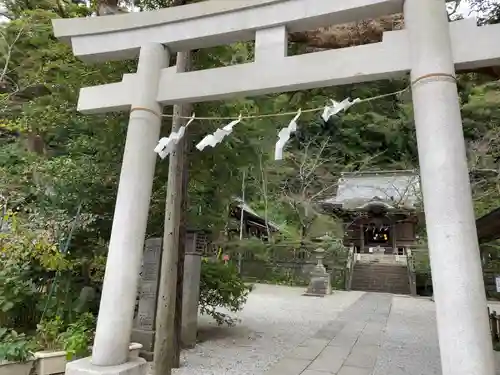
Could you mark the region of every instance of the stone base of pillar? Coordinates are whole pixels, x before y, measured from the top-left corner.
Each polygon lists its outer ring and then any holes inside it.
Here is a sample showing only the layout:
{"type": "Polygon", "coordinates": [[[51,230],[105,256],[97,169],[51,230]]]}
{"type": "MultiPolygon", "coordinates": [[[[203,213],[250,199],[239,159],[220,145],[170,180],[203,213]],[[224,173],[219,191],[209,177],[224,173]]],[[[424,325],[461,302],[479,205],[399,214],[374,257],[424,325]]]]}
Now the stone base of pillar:
{"type": "Polygon", "coordinates": [[[91,363],[91,357],[86,358],[70,362],[66,365],[65,375],[147,375],[149,365],[144,358],[130,358],[129,361],[123,364],[115,366],[96,366],[91,363]]]}
{"type": "Polygon", "coordinates": [[[140,356],[147,361],[152,361],[154,354],[154,349],[155,331],[148,330],[144,330],[136,328],[132,330],[131,342],[136,342],[142,344],[143,348],[140,351],[140,356]]]}
{"type": "Polygon", "coordinates": [[[182,343],[183,348],[188,349],[194,348],[196,346],[197,340],[197,332],[198,326],[197,321],[193,321],[191,322],[182,322],[182,331],[181,335],[182,343]]]}

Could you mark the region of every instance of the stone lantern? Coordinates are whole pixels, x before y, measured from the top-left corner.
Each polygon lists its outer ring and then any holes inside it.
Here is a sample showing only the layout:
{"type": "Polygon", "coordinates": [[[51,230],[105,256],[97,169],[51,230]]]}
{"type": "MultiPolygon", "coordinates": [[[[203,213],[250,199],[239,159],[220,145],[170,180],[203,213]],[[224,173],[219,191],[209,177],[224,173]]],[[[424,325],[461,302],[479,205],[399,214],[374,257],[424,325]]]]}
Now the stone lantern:
{"type": "Polygon", "coordinates": [[[332,292],[330,276],[323,264],[323,260],[325,255],[325,251],[323,248],[319,248],[313,251],[317,261],[316,265],[311,273],[311,276],[309,285],[305,295],[312,296],[323,296],[331,294],[332,292]]]}

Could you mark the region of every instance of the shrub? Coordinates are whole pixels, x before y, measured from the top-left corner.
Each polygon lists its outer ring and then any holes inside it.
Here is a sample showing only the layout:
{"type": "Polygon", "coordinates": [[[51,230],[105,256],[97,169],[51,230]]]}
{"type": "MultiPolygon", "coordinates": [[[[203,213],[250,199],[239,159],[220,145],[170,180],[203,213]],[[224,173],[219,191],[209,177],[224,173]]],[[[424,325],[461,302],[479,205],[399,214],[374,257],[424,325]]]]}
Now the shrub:
{"type": "Polygon", "coordinates": [[[68,361],[76,357],[83,357],[89,354],[89,348],[93,341],[96,323],[95,317],[89,313],[83,313],[76,322],[70,324],[65,332],[62,333],[60,339],[63,344],[63,348],[67,353],[68,361]]]}
{"type": "Polygon", "coordinates": [[[200,287],[200,311],[214,318],[219,325],[225,324],[232,325],[236,322],[231,316],[224,312],[218,310],[218,308],[229,310],[231,312],[236,312],[242,309],[246,301],[251,288],[244,283],[235,266],[230,263],[226,264],[220,260],[214,261],[203,260],[202,265],[200,287]]]}
{"type": "Polygon", "coordinates": [[[5,328],[0,328],[0,361],[25,362],[31,358],[31,351],[33,347],[32,343],[26,338],[24,334],[18,334],[16,331],[5,328]]]}
{"type": "Polygon", "coordinates": [[[80,315],[74,323],[67,324],[58,316],[50,320],[45,320],[37,325],[37,333],[35,338],[37,349],[62,350],[66,350],[68,360],[78,357],[82,357],[87,355],[94,336],[96,321],[95,317],[89,313],[85,313],[80,315]]]}

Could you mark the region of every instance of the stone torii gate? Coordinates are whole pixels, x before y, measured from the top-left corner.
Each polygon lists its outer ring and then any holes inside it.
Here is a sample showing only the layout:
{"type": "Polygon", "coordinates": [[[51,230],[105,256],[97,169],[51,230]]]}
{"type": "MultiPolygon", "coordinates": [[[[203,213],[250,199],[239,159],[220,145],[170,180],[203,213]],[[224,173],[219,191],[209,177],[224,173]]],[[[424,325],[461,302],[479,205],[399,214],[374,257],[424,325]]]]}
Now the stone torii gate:
{"type": "Polygon", "coordinates": [[[355,83],[398,77],[411,72],[414,112],[436,305],[442,369],[444,375],[493,375],[494,367],[484,291],[455,76],[455,70],[500,65],[500,26],[477,27],[472,19],[448,24],[445,0],[212,0],[190,5],[155,11],[105,17],[53,20],[55,36],[71,44],[75,55],[86,61],[108,61],[139,57],[137,73],[124,75],[122,82],[81,89],[78,108],[82,113],[99,113],[113,111],[130,111],[130,118],[116,205],[96,334],[92,357],[70,363],[67,368],[68,375],[101,374],[144,374],[146,367],[142,359],[128,359],[128,346],[131,332],[138,271],[140,266],[156,157],[153,150],[158,142],[162,107],[176,103],[196,102],[355,83]],[[400,12],[405,15],[405,30],[386,32],[381,43],[287,57],[287,33],[382,16],[400,12]],[[171,53],[256,39],[255,62],[233,66],[182,73],[168,66],[171,53]]]}

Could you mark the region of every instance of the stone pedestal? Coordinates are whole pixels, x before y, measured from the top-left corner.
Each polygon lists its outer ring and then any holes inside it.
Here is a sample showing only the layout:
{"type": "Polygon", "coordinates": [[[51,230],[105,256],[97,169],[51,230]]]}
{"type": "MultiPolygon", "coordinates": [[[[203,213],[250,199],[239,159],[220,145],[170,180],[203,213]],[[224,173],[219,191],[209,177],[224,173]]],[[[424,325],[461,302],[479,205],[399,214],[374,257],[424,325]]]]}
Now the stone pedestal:
{"type": "Polygon", "coordinates": [[[323,296],[327,295],[332,294],[332,290],[331,286],[330,275],[326,270],[323,264],[324,252],[325,252],[322,248],[318,248],[320,249],[315,250],[315,255],[317,260],[317,264],[314,269],[311,273],[311,277],[309,285],[305,295],[310,296],[323,296]]]}
{"type": "Polygon", "coordinates": [[[97,366],[92,364],[90,356],[76,361],[68,362],[66,366],[66,374],[79,375],[143,375],[147,373],[148,369],[148,364],[144,358],[130,358],[124,364],[111,366],[97,366]]]}

